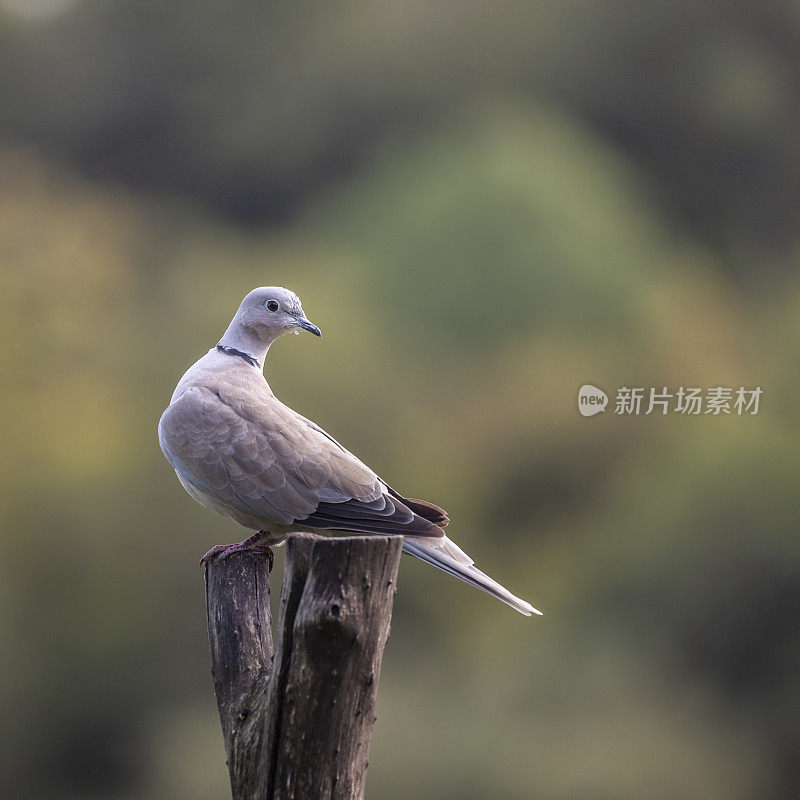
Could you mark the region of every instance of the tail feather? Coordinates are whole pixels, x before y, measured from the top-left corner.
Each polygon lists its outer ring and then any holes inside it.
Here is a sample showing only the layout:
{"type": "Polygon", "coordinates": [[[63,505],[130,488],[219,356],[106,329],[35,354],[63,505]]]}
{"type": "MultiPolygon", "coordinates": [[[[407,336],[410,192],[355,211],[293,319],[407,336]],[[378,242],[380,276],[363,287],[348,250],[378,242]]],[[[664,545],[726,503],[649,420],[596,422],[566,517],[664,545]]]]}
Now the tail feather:
{"type": "Polygon", "coordinates": [[[404,537],[404,551],[444,571],[449,574],[490,594],[526,616],[534,614],[541,615],[541,612],[534,608],[530,604],[514,595],[501,585],[475,567],[473,561],[453,542],[446,537],[439,539],[421,539],[414,537],[404,537]]]}
{"type": "Polygon", "coordinates": [[[387,487],[391,495],[407,506],[416,514],[432,522],[440,527],[445,527],[449,522],[449,518],[444,510],[438,506],[427,501],[411,498],[404,497],[390,487],[387,487]]]}

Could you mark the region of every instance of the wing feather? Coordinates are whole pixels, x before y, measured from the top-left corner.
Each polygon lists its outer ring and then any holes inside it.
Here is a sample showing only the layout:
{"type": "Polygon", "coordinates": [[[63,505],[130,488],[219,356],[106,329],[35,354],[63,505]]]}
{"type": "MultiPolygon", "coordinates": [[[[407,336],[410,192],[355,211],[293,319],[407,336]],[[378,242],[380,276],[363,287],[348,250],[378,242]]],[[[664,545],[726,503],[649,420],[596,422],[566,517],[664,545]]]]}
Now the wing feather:
{"type": "Polygon", "coordinates": [[[238,387],[227,384],[216,388],[192,387],[166,409],[158,429],[162,448],[180,476],[233,509],[264,519],[265,528],[272,523],[317,529],[443,537],[438,520],[447,520],[440,508],[418,501],[405,501],[371,470],[323,430],[270,396],[254,404],[251,394],[238,387]]]}

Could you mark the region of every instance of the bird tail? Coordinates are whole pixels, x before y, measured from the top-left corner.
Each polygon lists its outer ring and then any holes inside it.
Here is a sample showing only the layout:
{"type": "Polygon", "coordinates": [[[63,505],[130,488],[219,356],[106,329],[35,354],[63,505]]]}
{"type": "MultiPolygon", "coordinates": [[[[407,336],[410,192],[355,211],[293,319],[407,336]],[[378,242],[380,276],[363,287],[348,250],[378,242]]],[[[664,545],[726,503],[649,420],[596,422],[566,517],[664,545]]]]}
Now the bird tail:
{"type": "Polygon", "coordinates": [[[526,616],[533,614],[541,615],[541,612],[534,608],[530,604],[514,595],[501,585],[475,567],[473,560],[446,536],[438,539],[411,537],[406,536],[402,550],[444,571],[453,576],[490,594],[526,616]]]}

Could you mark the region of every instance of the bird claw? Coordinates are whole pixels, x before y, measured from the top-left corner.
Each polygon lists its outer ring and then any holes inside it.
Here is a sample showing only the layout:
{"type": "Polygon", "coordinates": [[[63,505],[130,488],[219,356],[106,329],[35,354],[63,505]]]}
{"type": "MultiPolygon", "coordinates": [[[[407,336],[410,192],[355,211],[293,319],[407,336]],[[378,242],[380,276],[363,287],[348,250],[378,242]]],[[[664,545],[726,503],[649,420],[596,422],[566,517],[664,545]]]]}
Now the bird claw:
{"type": "Polygon", "coordinates": [[[275,559],[274,554],[269,545],[275,541],[268,538],[268,533],[260,531],[240,542],[226,545],[216,545],[206,552],[200,561],[200,565],[204,566],[214,561],[220,561],[237,552],[258,552],[266,555],[269,563],[269,574],[272,571],[275,559]],[[267,542],[262,541],[267,538],[267,542]]]}

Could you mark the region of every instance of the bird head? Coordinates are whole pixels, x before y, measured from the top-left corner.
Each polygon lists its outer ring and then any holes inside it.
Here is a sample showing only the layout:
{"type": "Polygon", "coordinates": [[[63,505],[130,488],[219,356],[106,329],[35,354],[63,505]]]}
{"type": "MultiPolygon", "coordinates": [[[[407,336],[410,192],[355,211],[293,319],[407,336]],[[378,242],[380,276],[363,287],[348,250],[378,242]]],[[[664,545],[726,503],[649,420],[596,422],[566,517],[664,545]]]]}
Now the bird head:
{"type": "Polygon", "coordinates": [[[262,341],[271,341],[286,333],[292,332],[307,331],[319,337],[322,335],[320,329],[306,318],[299,298],[295,293],[282,287],[260,287],[251,291],[243,300],[235,317],[244,329],[262,341]]]}

